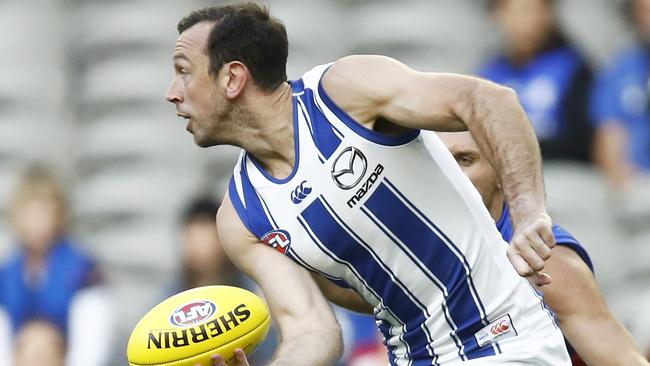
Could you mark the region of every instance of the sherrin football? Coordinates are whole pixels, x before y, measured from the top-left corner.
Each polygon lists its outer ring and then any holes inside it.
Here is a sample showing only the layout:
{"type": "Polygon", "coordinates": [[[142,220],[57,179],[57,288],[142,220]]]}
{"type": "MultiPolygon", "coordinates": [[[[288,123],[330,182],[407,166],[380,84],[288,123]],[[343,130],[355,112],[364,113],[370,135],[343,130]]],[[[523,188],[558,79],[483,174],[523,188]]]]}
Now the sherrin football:
{"type": "Polygon", "coordinates": [[[207,286],[188,290],[170,297],[154,307],[138,322],[131,334],[127,348],[127,358],[131,366],[193,366],[197,365],[210,366],[212,354],[218,354],[230,363],[234,362],[234,349],[241,348],[249,355],[265,337],[268,331],[270,323],[269,311],[264,301],[254,293],[240,288],[228,286],[207,286]]]}

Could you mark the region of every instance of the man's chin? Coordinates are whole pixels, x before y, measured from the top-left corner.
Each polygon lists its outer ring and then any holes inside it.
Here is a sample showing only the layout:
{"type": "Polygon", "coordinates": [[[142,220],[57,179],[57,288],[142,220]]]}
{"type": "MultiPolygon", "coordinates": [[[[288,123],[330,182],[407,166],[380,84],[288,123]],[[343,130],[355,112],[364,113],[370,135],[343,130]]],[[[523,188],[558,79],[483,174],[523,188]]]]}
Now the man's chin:
{"type": "Polygon", "coordinates": [[[194,137],[194,141],[196,145],[202,148],[206,148],[217,145],[218,144],[213,141],[201,138],[195,134],[194,137]]]}

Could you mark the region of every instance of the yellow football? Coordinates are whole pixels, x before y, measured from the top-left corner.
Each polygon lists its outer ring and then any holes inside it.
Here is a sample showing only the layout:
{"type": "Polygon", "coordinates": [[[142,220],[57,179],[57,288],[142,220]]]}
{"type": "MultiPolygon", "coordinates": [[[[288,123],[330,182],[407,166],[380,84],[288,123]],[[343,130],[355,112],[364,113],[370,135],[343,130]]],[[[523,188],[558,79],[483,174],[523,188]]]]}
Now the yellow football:
{"type": "Polygon", "coordinates": [[[234,349],[241,348],[249,355],[265,337],[269,329],[270,319],[268,308],[264,301],[254,293],[240,288],[228,286],[207,286],[188,290],[170,297],[154,307],[138,322],[131,334],[127,348],[127,358],[131,366],[193,366],[197,365],[210,366],[211,355],[218,354],[230,363],[234,362],[234,349]]]}

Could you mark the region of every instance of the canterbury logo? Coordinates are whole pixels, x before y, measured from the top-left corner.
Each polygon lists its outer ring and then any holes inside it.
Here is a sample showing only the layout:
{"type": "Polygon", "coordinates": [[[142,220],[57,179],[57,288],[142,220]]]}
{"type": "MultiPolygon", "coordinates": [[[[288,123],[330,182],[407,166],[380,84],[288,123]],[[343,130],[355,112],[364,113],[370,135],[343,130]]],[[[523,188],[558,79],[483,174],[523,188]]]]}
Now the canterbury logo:
{"type": "Polygon", "coordinates": [[[298,204],[302,202],[312,191],[312,188],[305,185],[306,181],[307,180],[300,182],[300,185],[295,188],[291,193],[291,200],[294,204],[298,204]]]}
{"type": "Polygon", "coordinates": [[[517,336],[517,332],[509,314],[505,314],[484,327],[480,331],[476,332],[474,336],[480,348],[481,347],[499,341],[517,336]]]}
{"type": "Polygon", "coordinates": [[[507,320],[503,320],[491,327],[490,332],[494,335],[498,335],[503,333],[507,331],[510,327],[507,320]]]}

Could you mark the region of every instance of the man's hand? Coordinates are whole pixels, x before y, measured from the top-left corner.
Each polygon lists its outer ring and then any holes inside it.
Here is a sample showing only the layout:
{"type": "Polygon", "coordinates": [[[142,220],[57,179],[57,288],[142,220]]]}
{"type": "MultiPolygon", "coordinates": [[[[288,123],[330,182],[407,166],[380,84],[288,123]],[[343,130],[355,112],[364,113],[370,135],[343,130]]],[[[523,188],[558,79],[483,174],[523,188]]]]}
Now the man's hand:
{"type": "Polygon", "coordinates": [[[521,223],[515,230],[511,243],[507,251],[508,258],[519,275],[526,277],[530,277],[535,284],[539,286],[550,284],[551,278],[548,274],[541,272],[544,268],[544,261],[550,258],[551,254],[551,250],[555,245],[555,239],[552,230],[552,222],[550,217],[544,213],[521,223]]]}
{"type": "MultiPolygon", "coordinates": [[[[248,362],[244,351],[240,349],[235,349],[235,363],[229,366],[250,366],[248,362]]],[[[214,355],[212,358],[212,366],[227,366],[226,361],[222,357],[218,355],[214,355]]],[[[199,363],[195,366],[201,366],[199,363]]]]}

